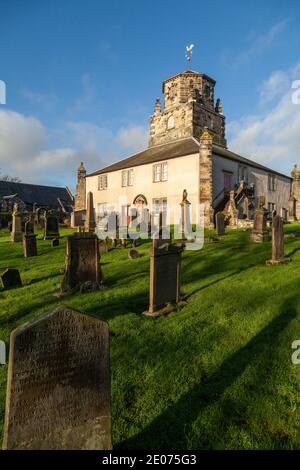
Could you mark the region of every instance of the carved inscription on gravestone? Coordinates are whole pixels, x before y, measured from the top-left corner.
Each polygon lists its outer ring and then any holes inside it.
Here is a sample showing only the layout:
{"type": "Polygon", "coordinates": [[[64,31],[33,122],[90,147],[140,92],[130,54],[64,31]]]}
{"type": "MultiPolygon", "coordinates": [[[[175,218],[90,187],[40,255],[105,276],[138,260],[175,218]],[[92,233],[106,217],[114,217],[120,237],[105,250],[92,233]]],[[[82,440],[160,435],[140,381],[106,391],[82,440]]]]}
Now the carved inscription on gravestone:
{"type": "Polygon", "coordinates": [[[111,449],[110,385],[109,370],[109,335],[107,323],[95,317],[83,314],[68,307],[62,305],[13,331],[11,336],[3,449],[111,449]]]}

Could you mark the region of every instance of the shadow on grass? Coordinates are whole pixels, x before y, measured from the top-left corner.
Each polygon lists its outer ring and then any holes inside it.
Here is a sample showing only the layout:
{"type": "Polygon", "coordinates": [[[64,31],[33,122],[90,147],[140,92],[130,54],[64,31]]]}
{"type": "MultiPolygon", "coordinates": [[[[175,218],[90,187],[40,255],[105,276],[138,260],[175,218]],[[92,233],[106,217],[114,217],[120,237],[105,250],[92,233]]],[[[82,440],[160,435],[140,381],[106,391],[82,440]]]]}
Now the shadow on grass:
{"type": "MultiPolygon", "coordinates": [[[[222,395],[241,375],[251,363],[258,363],[260,358],[267,354],[267,358],[272,354],[272,347],[280,334],[297,315],[297,311],[295,307],[293,297],[281,306],[279,314],[264,328],[243,347],[226,359],[218,370],[206,379],[204,383],[197,384],[181,397],[178,402],[168,408],[149,425],[137,435],[121,443],[117,448],[168,449],[187,449],[187,437],[191,431],[193,423],[205,409],[219,400],[222,395]]],[[[260,383],[264,380],[263,370],[258,370],[260,383]]]]}

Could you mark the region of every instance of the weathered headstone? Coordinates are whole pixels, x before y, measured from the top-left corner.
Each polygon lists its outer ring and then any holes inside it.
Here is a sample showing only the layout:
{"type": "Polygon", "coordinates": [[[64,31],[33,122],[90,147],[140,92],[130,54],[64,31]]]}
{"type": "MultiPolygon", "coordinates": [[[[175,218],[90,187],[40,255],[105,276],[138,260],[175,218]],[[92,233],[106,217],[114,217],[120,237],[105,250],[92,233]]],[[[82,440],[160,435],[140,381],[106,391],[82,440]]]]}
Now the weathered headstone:
{"type": "Polygon", "coordinates": [[[16,207],[12,215],[12,222],[11,241],[14,242],[18,242],[22,241],[23,237],[22,224],[22,216],[20,212],[18,211],[18,207],[16,207]]]}
{"type": "Polygon", "coordinates": [[[13,288],[22,287],[22,283],[20,275],[18,270],[16,269],[8,268],[1,274],[1,278],[4,289],[8,289],[13,288]]]}
{"type": "Polygon", "coordinates": [[[149,310],[144,315],[157,316],[164,313],[164,308],[168,304],[178,304],[180,297],[180,282],[181,260],[181,254],[183,250],[182,246],[176,246],[164,240],[153,240],[152,246],[150,252],[150,283],[149,310]]]}
{"type": "Polygon", "coordinates": [[[78,290],[85,284],[89,283],[89,290],[99,288],[102,279],[100,266],[99,245],[99,241],[97,236],[93,234],[85,232],[81,233],[76,233],[68,237],[67,242],[67,250],[65,266],[65,274],[61,288],[62,292],[66,292],[78,290]]]}
{"type": "Polygon", "coordinates": [[[109,371],[109,334],[107,322],[90,315],[87,315],[60,304],[55,309],[16,329],[11,334],[3,449],[46,450],[111,450],[111,443],[110,376],[109,371]]]}
{"type": "Polygon", "coordinates": [[[23,253],[24,257],[30,257],[37,256],[37,246],[36,235],[32,234],[27,234],[25,233],[23,237],[23,253]]]}
{"type": "Polygon", "coordinates": [[[108,244],[106,240],[103,240],[99,241],[99,247],[100,257],[103,254],[108,252],[108,244]]]}
{"type": "Polygon", "coordinates": [[[277,214],[272,221],[272,259],[265,262],[267,265],[282,264],[286,263],[290,261],[290,259],[284,257],[284,237],[283,222],[282,218],[277,214]]]}
{"type": "Polygon", "coordinates": [[[225,233],[225,218],[223,213],[222,212],[218,212],[216,215],[216,227],[217,235],[219,236],[223,236],[225,233]]]}
{"type": "Polygon", "coordinates": [[[52,247],[56,247],[59,246],[59,238],[54,238],[51,242],[52,247]]]}
{"type": "Polygon", "coordinates": [[[262,242],[269,241],[270,239],[270,234],[268,229],[267,228],[267,211],[262,207],[261,207],[255,211],[254,218],[254,222],[253,229],[252,233],[250,237],[251,241],[258,242],[262,242]]]}
{"type": "Polygon", "coordinates": [[[45,234],[44,239],[46,240],[50,240],[55,238],[59,238],[59,227],[58,218],[54,215],[50,214],[46,214],[45,223],[45,234]]]}
{"type": "Polygon", "coordinates": [[[133,249],[129,250],[128,254],[128,258],[131,259],[137,259],[141,256],[139,252],[137,250],[133,249]]]}
{"type": "Polygon", "coordinates": [[[0,340],[0,365],[5,365],[6,363],[6,346],[4,341],[0,340]]]}
{"type": "Polygon", "coordinates": [[[87,199],[87,207],[86,214],[85,223],[84,227],[86,232],[94,232],[96,227],[93,200],[93,194],[92,192],[88,192],[87,199]]]}

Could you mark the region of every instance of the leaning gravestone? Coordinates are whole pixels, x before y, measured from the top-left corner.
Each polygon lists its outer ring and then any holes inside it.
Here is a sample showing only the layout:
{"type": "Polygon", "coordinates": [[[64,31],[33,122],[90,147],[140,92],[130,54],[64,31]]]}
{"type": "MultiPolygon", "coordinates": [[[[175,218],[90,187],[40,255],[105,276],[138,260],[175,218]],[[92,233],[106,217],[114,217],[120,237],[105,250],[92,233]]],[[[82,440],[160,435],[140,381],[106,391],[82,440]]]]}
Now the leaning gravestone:
{"type": "Polygon", "coordinates": [[[4,289],[8,289],[13,288],[22,287],[22,283],[20,275],[18,270],[16,269],[8,268],[1,274],[1,278],[4,289]]]}
{"type": "Polygon", "coordinates": [[[290,261],[290,259],[284,257],[284,237],[283,222],[282,218],[277,214],[272,221],[272,259],[265,262],[267,265],[282,264],[286,263],[290,261]]]}
{"type": "Polygon", "coordinates": [[[14,330],[11,334],[3,449],[60,450],[111,450],[110,377],[109,370],[109,334],[107,322],[90,315],[83,314],[64,305],[59,305],[53,310],[14,330]]]}
{"type": "Polygon", "coordinates": [[[65,265],[65,273],[61,288],[61,292],[71,292],[82,288],[84,285],[89,286],[89,290],[96,289],[100,286],[102,279],[100,266],[99,245],[99,241],[97,236],[91,233],[85,232],[76,233],[68,237],[67,242],[67,251],[65,265]]]}
{"type": "Polygon", "coordinates": [[[219,236],[223,236],[225,233],[225,220],[224,215],[222,212],[218,212],[216,215],[216,227],[217,235],[219,236]]]}
{"type": "Polygon", "coordinates": [[[45,234],[44,239],[46,240],[50,240],[55,238],[59,238],[59,226],[58,219],[56,216],[52,215],[46,215],[45,222],[45,234]]]}
{"type": "Polygon", "coordinates": [[[177,246],[165,240],[158,239],[153,241],[150,253],[150,283],[149,310],[144,314],[150,316],[159,316],[160,314],[164,314],[164,308],[168,304],[177,304],[180,299],[180,282],[181,260],[181,254],[183,250],[183,246],[177,246]]]}

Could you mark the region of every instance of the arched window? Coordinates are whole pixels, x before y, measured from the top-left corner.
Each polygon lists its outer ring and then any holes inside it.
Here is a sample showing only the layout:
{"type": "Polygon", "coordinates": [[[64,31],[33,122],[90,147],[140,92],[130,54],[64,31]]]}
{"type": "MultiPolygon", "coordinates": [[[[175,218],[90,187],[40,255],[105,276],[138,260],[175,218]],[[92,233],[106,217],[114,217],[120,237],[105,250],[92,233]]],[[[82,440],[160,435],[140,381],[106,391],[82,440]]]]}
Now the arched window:
{"type": "Polygon", "coordinates": [[[174,118],[172,114],[168,119],[167,124],[167,129],[171,129],[174,128],[175,124],[174,122],[174,118]]]}

